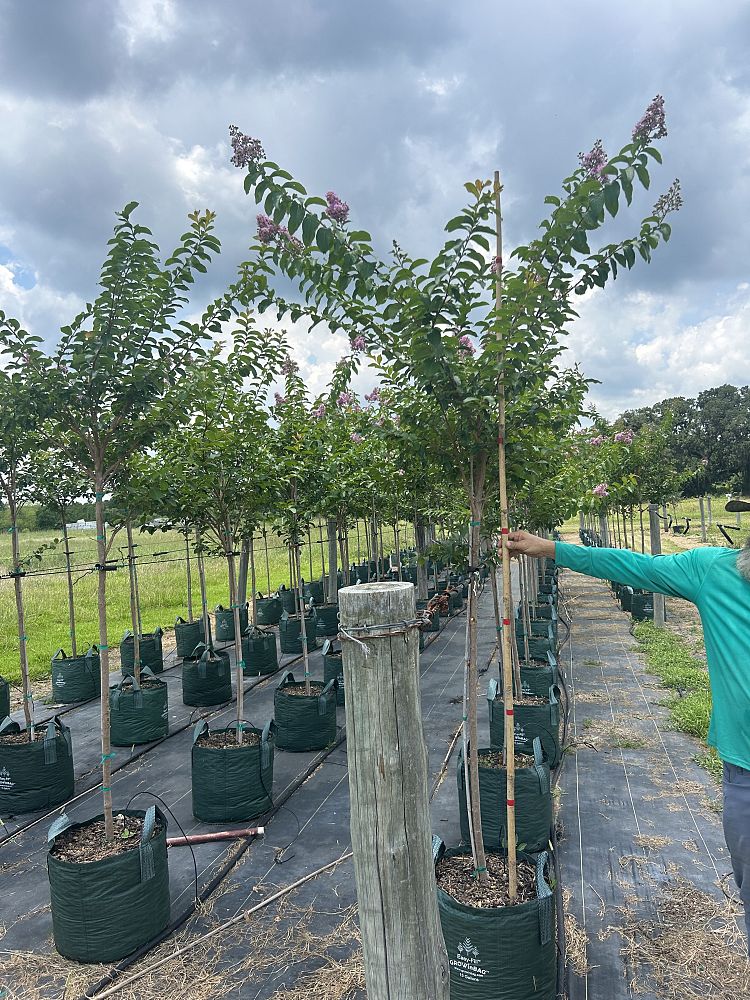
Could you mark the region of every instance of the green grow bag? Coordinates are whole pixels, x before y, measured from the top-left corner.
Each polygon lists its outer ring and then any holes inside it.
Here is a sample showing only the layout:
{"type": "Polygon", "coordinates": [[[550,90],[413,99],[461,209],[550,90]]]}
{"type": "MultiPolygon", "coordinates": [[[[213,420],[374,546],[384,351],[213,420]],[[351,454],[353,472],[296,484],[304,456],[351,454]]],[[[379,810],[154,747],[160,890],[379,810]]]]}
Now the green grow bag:
{"type": "Polygon", "coordinates": [[[325,603],[325,590],[323,580],[316,580],[304,585],[304,591],[308,599],[311,598],[317,606],[325,603]]]}
{"type": "Polygon", "coordinates": [[[463,598],[460,590],[454,590],[456,591],[451,591],[449,596],[450,608],[451,612],[456,612],[462,610],[463,606],[463,598]]]}
{"type": "MultiPolygon", "coordinates": [[[[551,638],[557,641],[558,629],[558,622],[556,618],[551,620],[534,618],[530,620],[531,636],[545,638],[549,638],[551,628],[551,638]]],[[[515,634],[522,638],[524,633],[524,622],[522,618],[516,616],[515,623],[515,634]]]]}
{"type": "Polygon", "coordinates": [[[277,625],[284,610],[281,599],[277,594],[271,597],[261,597],[256,599],[256,621],[258,625],[277,625]]]}
{"type": "Polygon", "coordinates": [[[51,660],[52,698],[55,704],[68,704],[89,700],[99,697],[101,688],[100,661],[98,647],[92,645],[83,656],[67,657],[63,649],[58,649],[51,660]]]}
{"type": "Polygon", "coordinates": [[[230,660],[228,653],[221,651],[213,651],[200,644],[194,651],[196,655],[184,659],[182,670],[182,698],[185,705],[199,707],[218,705],[231,701],[233,694],[232,690],[230,660]]]}
{"type": "MultiPolygon", "coordinates": [[[[547,662],[549,655],[555,656],[557,651],[555,639],[551,637],[530,636],[528,640],[529,654],[531,659],[547,662]]],[[[518,652],[521,659],[525,658],[525,645],[523,637],[516,635],[516,643],[518,652]]]]}
{"type": "Polygon", "coordinates": [[[426,645],[426,633],[421,627],[419,630],[419,651],[421,652],[425,649],[426,645]]]}
{"type": "Polygon", "coordinates": [[[290,695],[287,689],[304,687],[304,682],[296,682],[291,671],[287,671],[282,678],[274,694],[274,716],[277,727],[277,746],[281,749],[296,752],[320,750],[330,745],[336,738],[336,680],[330,680],[319,695],[290,695]]]}
{"type": "MultiPolygon", "coordinates": [[[[138,847],[106,859],[84,863],[74,863],[62,860],[48,853],[47,859],[54,941],[57,951],[68,959],[89,963],[113,963],[133,952],[159,934],[169,924],[170,900],[166,837],[167,823],[161,811],[152,806],[146,812],[135,810],[118,810],[123,815],[144,817],[144,826],[138,847]]],[[[48,838],[51,843],[65,828],[86,826],[72,823],[64,815],[50,827],[48,838]]]]}
{"type": "Polygon", "coordinates": [[[278,595],[282,608],[282,615],[284,611],[289,615],[294,615],[296,606],[295,601],[295,591],[284,589],[278,591],[278,595]]]}
{"type": "MultiPolygon", "coordinates": [[[[481,909],[462,905],[437,887],[439,915],[450,968],[450,1000],[555,1000],[557,993],[554,897],[545,877],[547,855],[544,851],[537,856],[519,852],[519,856],[536,867],[537,899],[513,906],[481,909]]],[[[467,854],[464,848],[445,853],[442,841],[434,837],[434,854],[436,861],[445,855],[467,854]]]]}
{"type": "MultiPolygon", "coordinates": [[[[234,613],[232,609],[225,608],[221,605],[217,605],[214,612],[216,640],[222,642],[228,642],[235,640],[234,617],[234,613]]],[[[240,629],[240,633],[244,632],[247,627],[249,618],[248,604],[246,603],[239,607],[240,629]]]]}
{"type": "MultiPolygon", "coordinates": [[[[176,654],[181,658],[192,656],[194,649],[201,643],[206,643],[204,623],[202,618],[189,622],[185,621],[182,617],[178,617],[175,622],[176,654]]],[[[210,620],[209,622],[209,644],[210,642],[210,620]]]]}
{"type": "MultiPolygon", "coordinates": [[[[299,655],[303,652],[300,620],[298,616],[291,617],[286,615],[280,620],[279,627],[280,648],[282,653],[299,655]]],[[[308,651],[316,650],[317,646],[317,617],[315,611],[305,616],[305,627],[308,651]]]]}
{"type": "Polygon", "coordinates": [[[322,652],[324,676],[324,684],[334,679],[337,681],[336,701],[338,705],[345,705],[345,698],[343,664],[342,651],[335,649],[332,642],[325,642],[323,648],[322,652]]]}
{"type": "Polygon", "coordinates": [[[629,613],[632,611],[632,604],[634,593],[634,589],[628,586],[622,586],[619,595],[620,606],[622,611],[629,613]]]}
{"type": "MultiPolygon", "coordinates": [[[[549,841],[552,821],[552,801],[549,765],[544,759],[539,737],[533,740],[533,765],[515,769],[516,837],[523,850],[534,853],[546,849],[549,841]]],[[[484,845],[487,850],[507,849],[506,768],[483,767],[480,760],[479,773],[482,831],[484,845]]],[[[463,752],[460,748],[457,765],[457,780],[461,836],[464,844],[470,844],[463,752]]],[[[491,751],[479,749],[480,756],[491,751]]]]}
{"type": "MultiPolygon", "coordinates": [[[[273,805],[272,793],[274,764],[275,724],[270,720],[262,731],[244,724],[243,732],[258,735],[260,743],[239,745],[228,748],[201,745],[200,737],[210,732],[206,720],[201,720],[194,726],[192,753],[192,802],[193,816],[205,822],[219,823],[252,820],[271,809],[273,805]]],[[[234,729],[237,723],[230,727],[213,732],[225,733],[234,729]]]]}
{"type": "Polygon", "coordinates": [[[648,620],[653,620],[654,616],[654,593],[634,592],[632,596],[631,607],[631,611],[633,618],[639,621],[648,620]]]}
{"type": "MultiPolygon", "coordinates": [[[[535,661],[533,665],[524,665],[523,660],[520,665],[521,687],[523,694],[547,698],[551,687],[556,687],[559,683],[559,675],[557,662],[552,654],[548,654],[547,662],[535,661]]],[[[502,690],[502,675],[499,684],[500,690],[502,690]]]]}
{"type": "MultiPolygon", "coordinates": [[[[140,652],[141,666],[148,668],[155,674],[163,672],[162,632],[162,628],[157,628],[152,634],[143,634],[140,639],[140,652]]],[[[132,631],[127,631],[120,644],[121,670],[123,676],[132,675],[134,671],[134,637],[132,631]]]]}
{"type": "MultiPolygon", "coordinates": [[[[18,815],[42,809],[49,809],[71,798],[74,792],[73,756],[70,730],[57,717],[35,728],[45,732],[44,739],[28,743],[6,743],[0,740],[0,816],[18,815]]],[[[20,725],[6,717],[0,725],[0,733],[21,733],[20,725]]]]}
{"type": "Polygon", "coordinates": [[[243,636],[242,641],[242,654],[244,662],[243,672],[244,676],[257,676],[269,674],[275,672],[278,668],[277,646],[275,633],[262,630],[250,625],[243,636]]]}
{"type": "Polygon", "coordinates": [[[0,721],[10,715],[10,687],[7,681],[0,675],[0,721]]]}
{"type": "MultiPolygon", "coordinates": [[[[546,705],[514,705],[515,739],[515,751],[532,755],[534,737],[539,737],[544,755],[552,769],[559,764],[561,758],[560,735],[560,713],[556,687],[551,687],[547,693],[549,700],[546,705]]],[[[499,687],[496,678],[489,681],[487,697],[489,708],[490,742],[492,746],[501,749],[504,745],[504,714],[502,697],[498,698],[499,687]]]]}
{"type": "Polygon", "coordinates": [[[166,683],[158,680],[148,668],[141,670],[141,679],[148,679],[152,684],[148,687],[141,687],[133,675],[128,675],[118,684],[109,688],[110,718],[110,739],[113,746],[129,746],[147,743],[161,739],[168,735],[168,689],[166,683]]]}
{"type": "Polygon", "coordinates": [[[316,633],[318,637],[332,637],[337,635],[339,624],[339,607],[337,602],[333,604],[326,604],[316,607],[317,622],[316,633]]]}

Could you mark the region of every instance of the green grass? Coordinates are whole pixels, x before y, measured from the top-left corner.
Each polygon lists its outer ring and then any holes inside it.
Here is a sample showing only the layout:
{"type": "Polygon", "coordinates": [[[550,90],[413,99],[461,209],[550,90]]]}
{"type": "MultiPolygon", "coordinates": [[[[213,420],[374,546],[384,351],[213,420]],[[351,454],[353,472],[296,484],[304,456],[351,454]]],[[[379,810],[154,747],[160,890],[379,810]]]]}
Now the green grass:
{"type": "MultiPolygon", "coordinates": [[[[634,634],[638,640],[640,648],[645,653],[648,670],[656,675],[664,686],[676,694],[667,702],[675,728],[697,738],[706,743],[711,713],[711,698],[708,674],[703,662],[692,654],[690,647],[684,639],[667,629],[658,629],[650,622],[641,622],[634,627],[634,634]]],[[[714,749],[706,745],[705,750],[697,754],[694,759],[717,779],[721,778],[721,763],[714,749]]]]}
{"type": "MultiPolygon", "coordinates": [[[[50,670],[50,660],[59,647],[70,653],[66,578],[64,574],[38,575],[38,571],[58,570],[65,564],[61,544],[57,549],[44,551],[42,559],[23,580],[25,624],[31,678],[47,676],[50,670]]],[[[187,588],[184,538],[177,532],[137,535],[138,553],[142,560],[138,575],[143,631],[172,627],[177,616],[187,617],[187,588]],[[157,551],[169,554],[152,558],[157,551]]],[[[0,581],[0,673],[9,681],[20,680],[17,621],[13,581],[3,577],[0,581]]],[[[97,574],[79,572],[74,589],[79,651],[98,641],[98,621],[96,600],[97,574]]],[[[109,644],[114,647],[131,626],[127,567],[123,566],[107,576],[107,597],[109,644]]],[[[211,611],[218,604],[229,604],[226,561],[220,557],[206,558],[208,604],[211,611]]],[[[271,590],[289,582],[287,553],[276,536],[269,532],[269,555],[271,590]]],[[[70,544],[74,565],[89,567],[96,561],[95,531],[71,532],[70,544]]],[[[311,578],[308,545],[302,551],[302,572],[305,579],[318,578],[322,573],[321,550],[316,529],[313,534],[313,574],[311,578]]],[[[54,539],[60,532],[20,532],[22,557],[54,539]]],[[[263,545],[256,544],[257,588],[264,592],[268,589],[263,545]]],[[[10,536],[5,533],[0,536],[0,567],[4,576],[10,567],[10,536]]],[[[199,615],[200,599],[196,562],[192,559],[193,613],[199,615]]],[[[125,538],[117,535],[110,554],[112,558],[118,558],[125,538]]],[[[357,559],[357,534],[352,530],[349,542],[351,559],[357,559]]],[[[402,545],[411,544],[413,538],[402,535],[402,545]]],[[[361,531],[361,554],[364,559],[364,531],[361,531]]],[[[384,540],[387,549],[392,537],[389,531],[384,540]]]]}

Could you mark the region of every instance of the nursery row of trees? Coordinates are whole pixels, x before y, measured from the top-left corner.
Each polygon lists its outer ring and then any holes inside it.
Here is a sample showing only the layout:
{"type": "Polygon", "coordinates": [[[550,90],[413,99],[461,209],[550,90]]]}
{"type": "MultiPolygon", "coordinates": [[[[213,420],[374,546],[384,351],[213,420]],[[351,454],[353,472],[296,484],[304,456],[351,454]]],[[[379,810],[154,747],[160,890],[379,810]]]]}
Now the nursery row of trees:
{"type": "MultiPolygon", "coordinates": [[[[584,503],[598,504],[616,489],[637,504],[668,487],[656,481],[662,440],[657,434],[595,443],[576,432],[588,383],[582,372],[561,364],[565,329],[575,317],[575,296],[600,287],[651,255],[672,233],[666,217],[679,206],[679,188],[673,185],[631,236],[597,244],[597,234],[633,197],[634,185],[650,186],[650,167],[662,157],[653,142],[666,134],[662,99],[656,99],[619,153],[609,159],[598,142],[546,203],[551,207],[534,240],[507,253],[502,246],[501,178],[468,182],[466,206],[446,226],[446,240],[432,259],[413,256],[396,243],[385,260],[376,254],[370,234],[349,224],[349,206],[333,192],[319,198],[268,158],[257,140],[231,129],[235,164],[245,171],[244,188],[264,210],[257,217],[257,239],[235,282],[195,320],[184,318],[192,284],[220,250],[212,212],[195,212],[177,246],[163,263],[149,230],[134,220],[135,202],[119,213],[95,299],[66,327],[51,355],[12,318],[0,316],[0,482],[14,527],[21,501],[44,482],[55,505],[93,494],[97,526],[102,693],[108,685],[107,566],[113,536],[105,530],[104,500],[120,510],[125,526],[153,513],[192,528],[200,546],[211,545],[227,558],[229,596],[239,640],[236,557],[269,515],[288,544],[300,583],[299,542],[312,516],[323,515],[335,528],[340,566],[349,566],[345,527],[354,516],[414,517],[419,548],[433,509],[461,526],[469,578],[463,737],[474,877],[482,885],[487,879],[477,763],[477,605],[481,561],[502,562],[502,693],[505,747],[514,746],[513,615],[509,559],[502,557],[509,524],[547,530],[584,503]],[[312,332],[320,325],[346,334],[351,348],[335,367],[326,393],[311,400],[290,351],[282,325],[302,320],[312,332]],[[352,389],[352,378],[367,360],[379,384],[360,401],[352,389]]],[[[513,753],[507,756],[509,894],[517,898],[513,753]]],[[[109,837],[112,823],[108,699],[102,696],[103,796],[109,837]]],[[[21,660],[25,658],[21,593],[23,562],[13,530],[21,660]]]]}

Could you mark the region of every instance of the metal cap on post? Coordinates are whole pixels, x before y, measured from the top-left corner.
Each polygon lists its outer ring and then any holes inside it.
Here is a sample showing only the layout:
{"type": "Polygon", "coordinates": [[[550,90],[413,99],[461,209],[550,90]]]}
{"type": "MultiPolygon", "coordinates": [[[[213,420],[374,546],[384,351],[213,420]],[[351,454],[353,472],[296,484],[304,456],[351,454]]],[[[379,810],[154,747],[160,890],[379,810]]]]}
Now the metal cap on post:
{"type": "Polygon", "coordinates": [[[405,582],[378,582],[343,588],[339,593],[347,733],[347,750],[351,812],[351,832],[368,1000],[449,1000],[449,967],[439,920],[432,853],[428,787],[427,754],[422,727],[418,657],[419,642],[414,586],[405,582]]]}

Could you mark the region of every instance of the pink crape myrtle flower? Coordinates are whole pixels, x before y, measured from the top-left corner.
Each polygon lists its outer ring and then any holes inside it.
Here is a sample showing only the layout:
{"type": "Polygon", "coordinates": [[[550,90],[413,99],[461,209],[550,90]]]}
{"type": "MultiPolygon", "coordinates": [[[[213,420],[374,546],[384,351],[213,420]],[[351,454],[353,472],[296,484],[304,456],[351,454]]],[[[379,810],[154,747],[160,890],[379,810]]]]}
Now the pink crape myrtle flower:
{"type": "Polygon", "coordinates": [[[609,496],[609,489],[607,483],[601,483],[592,489],[593,495],[602,498],[609,496]]]}
{"type": "Polygon", "coordinates": [[[604,443],[605,439],[601,434],[596,436],[589,439],[589,444],[596,446],[600,446],[604,443]]]}
{"type": "Polygon", "coordinates": [[[355,351],[362,351],[366,350],[367,345],[364,336],[360,334],[354,338],[351,342],[352,349],[355,351]]]}
{"type": "Polygon", "coordinates": [[[459,350],[469,356],[473,356],[475,353],[475,347],[469,335],[465,334],[459,340],[459,350]]]}
{"type": "Polygon", "coordinates": [[[337,405],[342,406],[346,406],[351,405],[354,401],[354,394],[350,392],[341,392],[337,398],[337,405]]]}
{"type": "Polygon", "coordinates": [[[364,439],[362,435],[354,431],[350,436],[351,441],[355,443],[361,443],[364,439]]]}
{"type": "Polygon", "coordinates": [[[275,400],[275,405],[279,406],[285,404],[287,401],[286,397],[282,396],[279,392],[275,392],[274,396],[275,400]]]}
{"type": "Polygon", "coordinates": [[[326,411],[326,407],[325,403],[321,403],[317,408],[312,411],[312,416],[314,420],[322,419],[325,415],[326,411]]]}
{"type": "Polygon", "coordinates": [[[613,440],[617,443],[622,443],[628,445],[632,444],[635,436],[633,431],[627,428],[626,430],[616,433],[613,440]]]}
{"type": "Polygon", "coordinates": [[[326,200],[327,204],[326,213],[334,222],[344,223],[348,220],[349,214],[349,205],[341,199],[332,191],[326,192],[326,200]]]}

